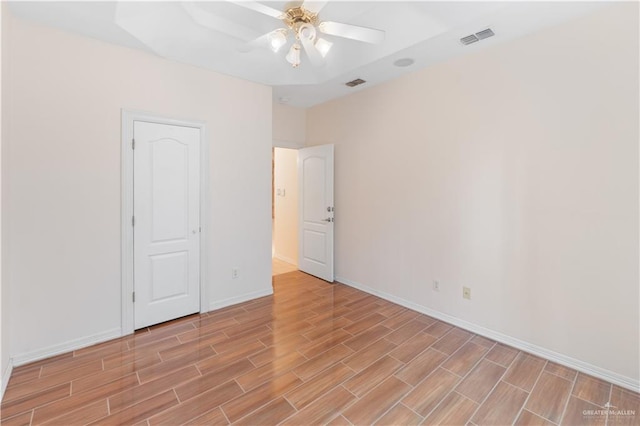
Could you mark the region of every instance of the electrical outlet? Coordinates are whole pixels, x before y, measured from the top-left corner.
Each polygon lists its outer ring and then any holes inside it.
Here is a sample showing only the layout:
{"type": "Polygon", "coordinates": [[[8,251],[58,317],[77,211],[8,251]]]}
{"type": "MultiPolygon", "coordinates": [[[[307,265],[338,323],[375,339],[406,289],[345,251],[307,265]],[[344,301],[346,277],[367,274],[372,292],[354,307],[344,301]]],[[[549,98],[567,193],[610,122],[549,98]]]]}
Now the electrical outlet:
{"type": "Polygon", "coordinates": [[[468,287],[463,287],[463,298],[466,299],[471,299],[471,289],[468,287]]]}
{"type": "Polygon", "coordinates": [[[435,280],[433,282],[433,290],[437,292],[441,291],[440,290],[440,285],[439,281],[435,280]]]}
{"type": "Polygon", "coordinates": [[[239,268],[232,268],[232,275],[231,273],[232,279],[236,279],[239,278],[239,268]]]}

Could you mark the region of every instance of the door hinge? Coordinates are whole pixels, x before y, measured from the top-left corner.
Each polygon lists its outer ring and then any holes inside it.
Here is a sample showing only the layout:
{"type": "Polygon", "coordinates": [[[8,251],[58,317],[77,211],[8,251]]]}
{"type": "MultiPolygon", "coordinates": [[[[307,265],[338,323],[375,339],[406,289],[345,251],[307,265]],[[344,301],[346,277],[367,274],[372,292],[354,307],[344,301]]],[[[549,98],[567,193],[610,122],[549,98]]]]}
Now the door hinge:
{"type": "Polygon", "coordinates": [[[135,139],[132,139],[132,149],[135,150],[135,139]]]}
{"type": "Polygon", "coordinates": [[[135,304],[135,292],[133,292],[132,295],[132,300],[135,304]]]}
{"type": "Polygon", "coordinates": [[[135,216],[132,216],[132,226],[135,226],[135,216]]]}

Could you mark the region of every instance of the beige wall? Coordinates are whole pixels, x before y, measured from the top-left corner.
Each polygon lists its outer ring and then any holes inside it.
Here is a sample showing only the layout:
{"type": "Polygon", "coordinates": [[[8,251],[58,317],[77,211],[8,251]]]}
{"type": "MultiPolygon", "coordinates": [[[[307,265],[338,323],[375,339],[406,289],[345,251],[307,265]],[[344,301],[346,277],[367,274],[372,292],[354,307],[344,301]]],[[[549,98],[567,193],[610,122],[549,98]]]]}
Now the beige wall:
{"type": "Polygon", "coordinates": [[[273,134],[274,146],[293,148],[298,148],[303,146],[305,142],[306,132],[306,109],[293,107],[275,102],[273,104],[273,134]]]}
{"type": "Polygon", "coordinates": [[[119,331],[121,318],[120,245],[120,108],[152,112],[181,119],[206,121],[208,128],[210,175],[209,199],[211,207],[210,228],[206,230],[210,243],[206,265],[211,306],[224,305],[271,292],[271,235],[270,206],[272,106],[271,88],[169,61],[135,50],[115,46],[12,18],[8,34],[8,50],[3,59],[10,62],[8,81],[3,81],[3,89],[9,90],[10,127],[6,141],[9,155],[2,172],[9,177],[8,193],[3,193],[3,214],[8,215],[11,224],[2,235],[12,248],[7,270],[11,293],[12,356],[23,359],[63,350],[93,337],[103,338],[119,331]],[[231,269],[240,267],[240,278],[232,280],[231,269]]]}
{"type": "Polygon", "coordinates": [[[336,272],[338,279],[357,285],[502,338],[631,387],[639,383],[639,349],[638,124],[638,4],[626,3],[532,35],[419,71],[402,78],[308,110],[307,144],[335,143],[336,152],[336,272]],[[462,286],[471,287],[472,300],[462,300],[462,286]],[[441,292],[433,292],[432,280],[440,280],[441,292]]]}
{"type": "MultiPolygon", "coordinates": [[[[0,400],[2,397],[10,374],[8,370],[10,357],[9,346],[9,312],[8,281],[3,279],[6,268],[2,268],[5,258],[3,248],[4,244],[0,243],[0,400]]],[[[2,195],[3,193],[2,189],[6,182],[3,178],[2,153],[4,149],[4,133],[7,127],[3,126],[8,110],[1,107],[5,102],[4,97],[2,71],[7,65],[7,62],[3,60],[4,48],[6,41],[5,33],[6,25],[4,25],[6,2],[0,3],[0,40],[2,44],[0,47],[0,242],[2,242],[2,231],[4,227],[4,217],[2,214],[3,199],[2,195]]]]}
{"type": "Polygon", "coordinates": [[[275,214],[273,235],[274,241],[274,256],[279,259],[297,265],[298,253],[298,186],[297,163],[297,150],[276,147],[274,151],[275,168],[274,173],[274,185],[276,192],[274,199],[275,214]],[[280,195],[277,194],[280,189],[280,195]]]}

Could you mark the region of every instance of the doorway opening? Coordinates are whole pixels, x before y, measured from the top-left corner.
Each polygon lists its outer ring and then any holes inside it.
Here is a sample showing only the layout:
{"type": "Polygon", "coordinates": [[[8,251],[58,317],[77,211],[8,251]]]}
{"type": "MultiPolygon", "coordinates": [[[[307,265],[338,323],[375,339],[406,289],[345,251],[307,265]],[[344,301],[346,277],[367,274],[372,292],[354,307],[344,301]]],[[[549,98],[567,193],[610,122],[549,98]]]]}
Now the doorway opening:
{"type": "Polygon", "coordinates": [[[273,276],[298,270],[298,174],[297,163],[298,151],[294,149],[275,147],[273,151],[272,168],[272,198],[273,202],[272,215],[272,252],[273,276]]]}

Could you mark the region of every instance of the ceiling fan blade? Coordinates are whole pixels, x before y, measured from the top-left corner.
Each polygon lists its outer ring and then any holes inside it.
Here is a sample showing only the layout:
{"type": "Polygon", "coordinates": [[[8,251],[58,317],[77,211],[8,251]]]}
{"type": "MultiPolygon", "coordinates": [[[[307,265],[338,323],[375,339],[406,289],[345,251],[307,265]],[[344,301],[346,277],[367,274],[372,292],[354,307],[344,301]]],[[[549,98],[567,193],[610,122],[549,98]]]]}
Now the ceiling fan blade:
{"type": "Polygon", "coordinates": [[[384,41],[385,37],[385,31],[381,30],[363,27],[347,24],[328,21],[320,23],[318,27],[321,32],[327,34],[364,42],[374,44],[378,44],[384,41]]]}
{"type": "Polygon", "coordinates": [[[220,17],[204,9],[196,3],[189,1],[180,3],[183,8],[196,23],[206,28],[216,31],[222,32],[245,41],[250,40],[258,36],[259,33],[252,29],[220,17]]]}
{"type": "Polygon", "coordinates": [[[300,41],[309,60],[312,65],[316,67],[321,67],[325,65],[325,60],[321,53],[318,50],[313,43],[313,41],[306,37],[301,36],[300,41]]]}
{"type": "Polygon", "coordinates": [[[305,9],[316,14],[317,14],[327,5],[328,1],[328,0],[324,1],[320,0],[313,0],[311,1],[305,1],[302,5],[305,9]]]}
{"type": "Polygon", "coordinates": [[[239,52],[246,53],[253,50],[261,48],[267,48],[269,44],[269,36],[272,32],[269,32],[258,37],[248,42],[241,46],[237,49],[239,52]]]}
{"type": "Polygon", "coordinates": [[[282,11],[273,8],[257,2],[253,1],[229,0],[229,2],[260,13],[270,16],[277,19],[282,19],[283,15],[284,15],[282,11]]]}

